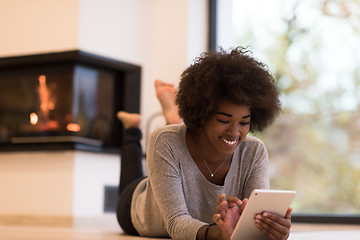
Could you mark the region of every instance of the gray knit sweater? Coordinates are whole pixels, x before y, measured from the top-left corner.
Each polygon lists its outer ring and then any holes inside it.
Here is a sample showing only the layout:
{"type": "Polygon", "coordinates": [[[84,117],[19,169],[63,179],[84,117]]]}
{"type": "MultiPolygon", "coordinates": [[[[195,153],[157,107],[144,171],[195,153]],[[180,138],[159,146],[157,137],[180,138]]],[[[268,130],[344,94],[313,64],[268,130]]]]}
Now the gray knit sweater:
{"type": "Polygon", "coordinates": [[[201,226],[210,223],[212,217],[216,212],[216,199],[222,192],[229,196],[236,196],[241,199],[248,197],[253,189],[269,189],[269,166],[268,155],[264,145],[259,139],[249,136],[239,145],[233,155],[231,165],[223,186],[216,185],[208,181],[198,168],[191,156],[185,143],[186,125],[181,124],[177,125],[169,125],[155,131],[150,136],[147,155],[148,173],[148,178],[143,180],[134,191],[131,207],[131,214],[133,225],[141,236],[158,237],[165,237],[169,236],[174,239],[195,240],[197,232],[201,226]]]}

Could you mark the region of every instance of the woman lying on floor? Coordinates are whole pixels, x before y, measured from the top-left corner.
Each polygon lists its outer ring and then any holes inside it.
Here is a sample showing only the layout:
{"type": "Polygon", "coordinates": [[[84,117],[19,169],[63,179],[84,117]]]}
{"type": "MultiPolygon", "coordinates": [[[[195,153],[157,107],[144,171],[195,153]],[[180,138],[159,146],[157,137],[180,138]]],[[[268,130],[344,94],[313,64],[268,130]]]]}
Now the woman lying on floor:
{"type": "MultiPolygon", "coordinates": [[[[192,239],[229,239],[249,196],[253,189],[269,189],[269,163],[267,151],[263,143],[255,137],[248,136],[248,132],[261,131],[270,125],[281,110],[278,90],[273,78],[267,70],[265,65],[252,57],[250,52],[243,48],[238,48],[228,52],[224,51],[204,53],[189,67],[181,75],[178,91],[172,85],[155,80],[155,89],[168,125],[154,131],[150,136],[147,154],[148,177],[144,177],[141,166],[142,152],[140,141],[142,135],[139,129],[141,121],[140,115],[123,112],[118,112],[118,118],[123,122],[124,132],[121,150],[121,171],[117,217],[120,225],[127,234],[154,237],[168,237],[187,240],[192,239]]],[[[281,240],[288,238],[291,225],[291,207],[284,217],[270,213],[257,215],[254,220],[257,227],[263,232],[266,239],[281,240]]]]}

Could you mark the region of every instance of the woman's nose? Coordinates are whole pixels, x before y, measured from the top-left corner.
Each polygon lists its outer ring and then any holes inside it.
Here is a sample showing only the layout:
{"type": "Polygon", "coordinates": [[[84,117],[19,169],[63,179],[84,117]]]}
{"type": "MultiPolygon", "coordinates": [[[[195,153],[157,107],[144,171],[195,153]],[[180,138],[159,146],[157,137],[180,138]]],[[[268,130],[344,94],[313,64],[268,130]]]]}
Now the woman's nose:
{"type": "Polygon", "coordinates": [[[227,131],[230,136],[235,137],[235,138],[239,136],[241,131],[240,130],[240,126],[232,125],[230,127],[229,125],[228,131],[227,131]]]}

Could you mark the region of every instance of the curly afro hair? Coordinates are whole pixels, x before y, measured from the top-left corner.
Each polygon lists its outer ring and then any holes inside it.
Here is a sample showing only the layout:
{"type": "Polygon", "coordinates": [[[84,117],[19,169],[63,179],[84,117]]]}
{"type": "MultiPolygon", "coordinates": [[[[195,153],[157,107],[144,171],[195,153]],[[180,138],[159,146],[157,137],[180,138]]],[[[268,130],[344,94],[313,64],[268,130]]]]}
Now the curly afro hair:
{"type": "Polygon", "coordinates": [[[279,99],[279,91],[274,79],[268,70],[266,65],[251,56],[252,52],[243,47],[239,47],[227,52],[221,48],[219,52],[215,52],[204,53],[190,66],[182,73],[177,94],[176,101],[179,107],[179,114],[188,128],[193,129],[198,129],[202,127],[207,119],[216,111],[217,106],[220,101],[227,100],[234,104],[248,105],[251,109],[251,119],[250,132],[262,131],[274,121],[276,117],[281,111],[281,105],[279,99]]]}

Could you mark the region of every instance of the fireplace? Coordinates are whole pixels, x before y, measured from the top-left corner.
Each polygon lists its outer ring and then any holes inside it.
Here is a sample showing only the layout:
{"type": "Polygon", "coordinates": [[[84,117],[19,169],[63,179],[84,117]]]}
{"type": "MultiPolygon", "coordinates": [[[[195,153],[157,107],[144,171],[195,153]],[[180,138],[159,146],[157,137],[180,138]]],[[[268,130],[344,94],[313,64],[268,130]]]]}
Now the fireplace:
{"type": "Polygon", "coordinates": [[[116,118],[116,112],[120,110],[138,113],[140,104],[140,84],[141,70],[139,66],[111,59],[82,51],[70,51],[64,52],[0,58],[0,151],[19,150],[74,149],[94,151],[118,151],[121,133],[121,124],[116,118]]]}

